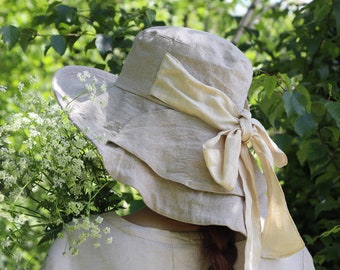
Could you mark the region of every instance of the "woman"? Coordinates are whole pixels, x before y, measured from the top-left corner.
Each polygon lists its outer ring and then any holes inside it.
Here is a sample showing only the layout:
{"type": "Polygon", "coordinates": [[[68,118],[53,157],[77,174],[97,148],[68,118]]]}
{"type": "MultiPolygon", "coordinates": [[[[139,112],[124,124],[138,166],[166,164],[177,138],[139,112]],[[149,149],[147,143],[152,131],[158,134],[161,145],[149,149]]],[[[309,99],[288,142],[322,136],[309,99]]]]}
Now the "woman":
{"type": "MultiPolygon", "coordinates": [[[[135,188],[140,192],[147,207],[137,212],[122,218],[110,212],[102,215],[101,229],[108,232],[106,236],[96,240],[89,240],[79,246],[79,253],[76,257],[67,253],[69,242],[67,237],[56,240],[50,251],[43,269],[255,269],[314,269],[311,258],[289,214],[282,191],[273,169],[273,165],[284,166],[287,161],[284,154],[269,137],[260,122],[252,118],[247,103],[247,94],[252,78],[252,66],[245,56],[230,42],[211,34],[186,28],[170,27],[154,27],[142,31],[136,38],[119,77],[96,69],[84,67],[66,67],[58,71],[54,79],[55,94],[61,106],[70,109],[70,118],[81,131],[95,144],[102,156],[107,171],[116,179],[135,188]],[[263,174],[259,169],[248,147],[254,149],[262,166],[263,174]],[[97,89],[105,83],[107,92],[94,91],[93,82],[97,82],[97,89]],[[111,245],[105,245],[105,239],[110,239],[111,245]],[[93,248],[96,243],[101,246],[93,248]]],[[[70,232],[70,239],[81,232],[70,232]]]]}

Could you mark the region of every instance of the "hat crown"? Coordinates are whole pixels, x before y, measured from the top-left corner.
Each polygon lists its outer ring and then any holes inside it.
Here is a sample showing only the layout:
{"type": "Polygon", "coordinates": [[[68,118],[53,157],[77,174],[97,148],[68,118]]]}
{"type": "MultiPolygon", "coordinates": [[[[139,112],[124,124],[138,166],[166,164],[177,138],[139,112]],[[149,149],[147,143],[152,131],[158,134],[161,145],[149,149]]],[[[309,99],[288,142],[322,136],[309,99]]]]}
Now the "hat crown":
{"type": "Polygon", "coordinates": [[[134,44],[124,64],[123,70],[115,84],[119,87],[142,96],[148,96],[163,58],[165,54],[170,54],[178,60],[189,73],[202,83],[213,87],[225,93],[236,105],[241,112],[245,103],[252,78],[252,67],[250,62],[239,49],[230,42],[224,39],[209,33],[180,27],[153,27],[145,30],[139,33],[134,40],[134,44]]]}

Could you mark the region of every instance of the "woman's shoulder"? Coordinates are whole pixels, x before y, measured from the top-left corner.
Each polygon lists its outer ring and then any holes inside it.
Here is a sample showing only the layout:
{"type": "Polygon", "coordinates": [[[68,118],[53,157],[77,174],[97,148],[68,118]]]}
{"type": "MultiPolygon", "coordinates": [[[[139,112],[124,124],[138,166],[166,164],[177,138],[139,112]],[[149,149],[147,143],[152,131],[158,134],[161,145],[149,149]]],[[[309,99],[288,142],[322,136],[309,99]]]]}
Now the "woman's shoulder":
{"type": "MultiPolygon", "coordinates": [[[[163,265],[184,264],[188,267],[192,264],[197,266],[197,259],[200,255],[200,240],[198,232],[174,232],[147,227],[140,226],[130,222],[119,216],[113,212],[109,212],[97,216],[93,216],[92,221],[98,224],[99,227],[88,230],[79,226],[79,230],[64,231],[64,237],[56,239],[49,251],[43,269],[48,270],[63,269],[67,270],[108,269],[133,269],[138,261],[142,269],[165,269],[163,265]],[[71,246],[76,242],[86,233],[87,239],[77,246],[71,246]],[[171,260],[175,251],[178,255],[178,261],[171,260]],[[71,255],[76,250],[77,255],[71,255]],[[92,230],[97,231],[92,235],[92,230]],[[192,259],[196,257],[196,261],[192,259]]],[[[171,269],[199,269],[197,268],[187,268],[168,268],[171,269]]],[[[75,222],[80,225],[83,220],[79,220],[75,222]]]]}

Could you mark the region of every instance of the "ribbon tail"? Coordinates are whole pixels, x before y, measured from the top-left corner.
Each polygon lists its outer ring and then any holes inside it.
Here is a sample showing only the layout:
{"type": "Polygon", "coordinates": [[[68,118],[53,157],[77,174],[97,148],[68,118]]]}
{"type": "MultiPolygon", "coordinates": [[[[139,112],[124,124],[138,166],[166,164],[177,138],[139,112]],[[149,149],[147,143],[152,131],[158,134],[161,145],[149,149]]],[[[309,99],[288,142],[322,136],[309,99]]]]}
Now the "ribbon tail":
{"type": "MultiPolygon", "coordinates": [[[[286,156],[284,152],[279,148],[269,136],[262,124],[257,120],[253,118],[252,119],[252,123],[256,126],[256,130],[268,147],[271,153],[270,157],[271,163],[273,163],[280,168],[286,165],[287,165],[288,161],[286,156]]],[[[268,154],[266,158],[269,158],[268,154]]]]}
{"type": "Polygon", "coordinates": [[[286,257],[295,253],[304,247],[304,243],[289,212],[282,189],[273,169],[273,164],[269,162],[268,156],[270,153],[266,150],[266,146],[261,144],[257,139],[253,144],[255,150],[260,160],[267,185],[268,201],[268,213],[266,217],[262,234],[262,257],[269,258],[275,258],[286,257]]]}
{"type": "Polygon", "coordinates": [[[247,233],[247,237],[245,249],[245,255],[244,270],[257,270],[259,265],[261,254],[262,247],[261,236],[261,230],[260,211],[256,186],[255,182],[254,167],[253,163],[251,159],[249,151],[246,146],[243,146],[241,150],[241,156],[242,160],[241,165],[242,166],[239,172],[242,183],[243,188],[245,197],[245,222],[247,233]]]}

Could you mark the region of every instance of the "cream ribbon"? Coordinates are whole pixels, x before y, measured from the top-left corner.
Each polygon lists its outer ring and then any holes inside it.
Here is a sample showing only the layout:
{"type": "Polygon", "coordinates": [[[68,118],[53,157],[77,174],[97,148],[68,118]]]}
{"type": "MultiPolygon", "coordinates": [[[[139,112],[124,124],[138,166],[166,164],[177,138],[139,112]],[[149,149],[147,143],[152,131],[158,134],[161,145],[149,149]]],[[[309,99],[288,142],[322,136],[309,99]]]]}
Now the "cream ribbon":
{"type": "Polygon", "coordinates": [[[241,178],[245,195],[246,206],[245,221],[247,230],[246,257],[245,269],[257,269],[260,256],[268,258],[276,258],[288,256],[302,249],[304,244],[288,211],[283,192],[273,169],[274,165],[281,167],[287,164],[287,157],[270,138],[262,124],[252,117],[247,105],[241,113],[236,106],[225,93],[213,87],[203,84],[191,75],[187,71],[177,59],[167,53],[164,57],[150,92],[151,96],[155,97],[171,108],[199,118],[220,131],[216,136],[204,143],[203,148],[204,159],[212,177],[216,182],[228,190],[232,190],[235,187],[239,174],[241,178]],[[267,183],[268,211],[261,236],[260,214],[251,155],[248,146],[250,142],[259,160],[267,183]]]}

